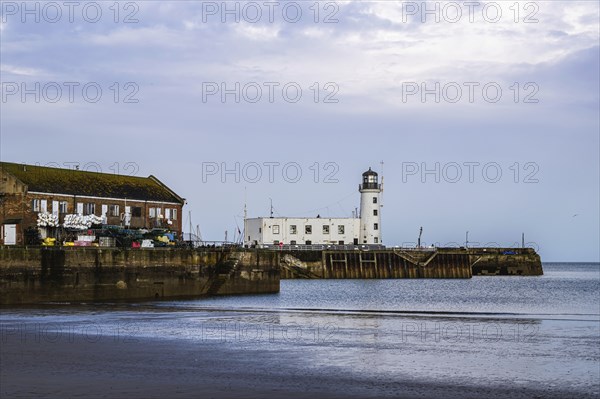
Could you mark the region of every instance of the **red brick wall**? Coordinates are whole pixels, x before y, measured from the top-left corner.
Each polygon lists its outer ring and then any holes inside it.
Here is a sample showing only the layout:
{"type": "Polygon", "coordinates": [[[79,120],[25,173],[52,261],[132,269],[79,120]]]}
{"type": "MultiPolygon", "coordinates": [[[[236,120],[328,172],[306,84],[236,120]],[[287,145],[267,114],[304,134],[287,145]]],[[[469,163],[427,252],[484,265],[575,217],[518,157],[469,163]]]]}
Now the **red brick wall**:
{"type": "MultiPolygon", "coordinates": [[[[36,224],[37,216],[28,212],[25,203],[26,194],[4,194],[0,200],[0,216],[1,218],[0,223],[2,223],[6,220],[11,219],[21,219],[21,223],[17,223],[17,228],[16,232],[17,236],[17,245],[24,245],[24,231],[27,225],[36,224]]],[[[3,244],[4,234],[3,229],[0,229],[0,243],[3,244]]]]}
{"type": "MultiPolygon", "coordinates": [[[[125,204],[132,208],[137,207],[141,208],[141,217],[131,217],[130,228],[150,228],[162,226],[181,234],[182,228],[182,204],[169,204],[144,201],[119,200],[91,198],[72,196],[28,193],[24,194],[5,194],[0,198],[2,210],[0,210],[1,222],[8,219],[23,219],[17,227],[17,245],[24,244],[23,233],[28,227],[37,225],[37,212],[33,210],[33,199],[47,200],[47,212],[52,213],[53,209],[53,201],[67,201],[67,214],[77,214],[77,203],[95,203],[94,215],[101,216],[102,212],[102,205],[108,205],[107,218],[107,223],[111,225],[122,225],[121,216],[125,211],[125,204]],[[149,216],[151,208],[161,208],[161,214],[165,216],[165,208],[171,209],[171,215],[172,225],[168,225],[166,219],[158,220],[149,216]],[[111,216],[110,211],[110,205],[119,205],[119,216],[111,216]],[[177,218],[173,219],[173,208],[177,213],[177,218]]],[[[61,213],[58,220],[63,223],[65,213],[61,213]]],[[[0,235],[0,243],[4,237],[0,235]]]]}

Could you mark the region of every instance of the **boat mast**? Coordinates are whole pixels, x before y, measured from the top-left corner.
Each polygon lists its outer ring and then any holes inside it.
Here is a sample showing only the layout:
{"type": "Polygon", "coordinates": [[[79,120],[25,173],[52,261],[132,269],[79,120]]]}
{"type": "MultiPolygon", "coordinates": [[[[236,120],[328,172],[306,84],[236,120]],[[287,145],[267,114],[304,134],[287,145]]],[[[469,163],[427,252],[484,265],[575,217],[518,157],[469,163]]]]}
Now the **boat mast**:
{"type": "Polygon", "coordinates": [[[243,247],[245,239],[246,234],[246,230],[247,210],[247,191],[245,186],[244,189],[244,211],[243,230],[242,232],[241,243],[243,247]]]}

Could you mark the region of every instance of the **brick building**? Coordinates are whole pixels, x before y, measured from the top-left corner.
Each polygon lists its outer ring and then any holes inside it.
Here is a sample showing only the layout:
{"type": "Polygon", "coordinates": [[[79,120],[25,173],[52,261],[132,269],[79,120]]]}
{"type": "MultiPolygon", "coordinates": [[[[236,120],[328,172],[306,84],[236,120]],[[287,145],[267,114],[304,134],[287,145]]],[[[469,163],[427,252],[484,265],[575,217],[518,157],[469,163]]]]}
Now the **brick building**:
{"type": "Polygon", "coordinates": [[[165,227],[180,234],[182,230],[182,210],[185,200],[152,175],[148,177],[138,177],[12,163],[0,162],[0,245],[24,245],[25,231],[31,227],[36,227],[39,212],[45,212],[55,215],[62,224],[66,215],[72,214],[85,215],[95,215],[102,218],[104,224],[135,228],[144,228],[165,227]]]}

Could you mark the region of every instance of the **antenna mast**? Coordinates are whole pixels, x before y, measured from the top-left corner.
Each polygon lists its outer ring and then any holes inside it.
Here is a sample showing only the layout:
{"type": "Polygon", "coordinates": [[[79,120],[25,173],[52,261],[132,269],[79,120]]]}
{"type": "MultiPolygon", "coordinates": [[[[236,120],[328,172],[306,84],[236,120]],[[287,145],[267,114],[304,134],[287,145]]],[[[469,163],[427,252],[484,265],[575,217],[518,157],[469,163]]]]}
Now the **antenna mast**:
{"type": "Polygon", "coordinates": [[[198,238],[198,239],[200,242],[203,241],[202,238],[201,231],[200,233],[199,225],[197,225],[196,228],[196,233],[195,233],[198,238]]]}
{"type": "Polygon", "coordinates": [[[192,225],[191,210],[189,212],[188,218],[189,216],[189,241],[192,241],[192,235],[193,229],[192,225]]]}
{"type": "MultiPolygon", "coordinates": [[[[380,162],[381,166],[381,183],[380,204],[380,211],[382,207],[383,209],[384,203],[383,199],[384,199],[383,193],[384,189],[384,162],[383,160],[380,162]]],[[[380,227],[379,239],[381,243],[382,242],[383,244],[383,231],[380,227]]],[[[380,214],[380,222],[382,216],[380,214]]]]}
{"type": "Polygon", "coordinates": [[[244,228],[245,226],[245,222],[247,218],[247,197],[246,186],[244,189],[244,228]]]}
{"type": "Polygon", "coordinates": [[[242,232],[241,243],[243,247],[244,243],[244,242],[246,234],[246,230],[247,210],[247,191],[245,186],[244,189],[244,217],[243,230],[242,232]]]}
{"type": "Polygon", "coordinates": [[[381,198],[380,202],[381,202],[380,206],[383,207],[383,200],[384,182],[384,162],[383,160],[380,162],[381,166],[381,198]]]}

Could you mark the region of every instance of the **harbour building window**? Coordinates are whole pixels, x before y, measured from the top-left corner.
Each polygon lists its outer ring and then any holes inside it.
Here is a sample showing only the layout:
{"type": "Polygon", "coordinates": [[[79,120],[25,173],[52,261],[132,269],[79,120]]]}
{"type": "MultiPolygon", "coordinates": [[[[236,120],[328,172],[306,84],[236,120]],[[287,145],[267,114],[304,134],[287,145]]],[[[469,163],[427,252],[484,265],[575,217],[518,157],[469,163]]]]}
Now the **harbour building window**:
{"type": "Polygon", "coordinates": [[[142,211],[141,207],[133,207],[132,210],[132,217],[141,217],[142,215],[142,211]]]}
{"type": "MultiPolygon", "coordinates": [[[[110,204],[109,209],[110,216],[116,217],[120,216],[119,214],[120,208],[119,210],[119,205],[111,205],[110,204]]],[[[153,209],[152,207],[151,209],[153,209]]]]}
{"type": "Polygon", "coordinates": [[[84,205],[83,214],[86,215],[91,215],[95,214],[95,203],[85,203],[84,205]]]}
{"type": "Polygon", "coordinates": [[[40,200],[38,199],[33,199],[32,202],[32,207],[34,212],[40,212],[40,200]]]}
{"type": "Polygon", "coordinates": [[[323,234],[329,234],[330,232],[329,225],[323,225],[322,228],[323,234]]]}
{"type": "Polygon", "coordinates": [[[343,225],[338,225],[338,234],[345,234],[345,226],[343,225]]]}
{"type": "Polygon", "coordinates": [[[378,223],[374,223],[374,230],[378,230],[378,223]]]}
{"type": "Polygon", "coordinates": [[[280,230],[280,226],[278,225],[273,225],[273,234],[279,234],[280,230]]]}
{"type": "Polygon", "coordinates": [[[290,234],[297,234],[297,225],[290,225],[290,234]]]}
{"type": "Polygon", "coordinates": [[[59,213],[64,214],[66,214],[68,211],[68,203],[65,201],[60,201],[59,204],[59,213]]]}
{"type": "Polygon", "coordinates": [[[305,234],[312,234],[312,225],[306,225],[305,228],[305,234]]]}
{"type": "Polygon", "coordinates": [[[378,237],[374,237],[374,243],[378,244],[376,243],[380,242],[378,241],[378,237]]]}
{"type": "Polygon", "coordinates": [[[373,204],[377,204],[378,200],[377,202],[377,197],[373,197],[373,204]]]}
{"type": "Polygon", "coordinates": [[[378,216],[378,211],[376,208],[374,211],[373,209],[373,214],[374,216],[378,216]]]}
{"type": "Polygon", "coordinates": [[[172,220],[177,220],[177,209],[172,209],[172,220]]]}

